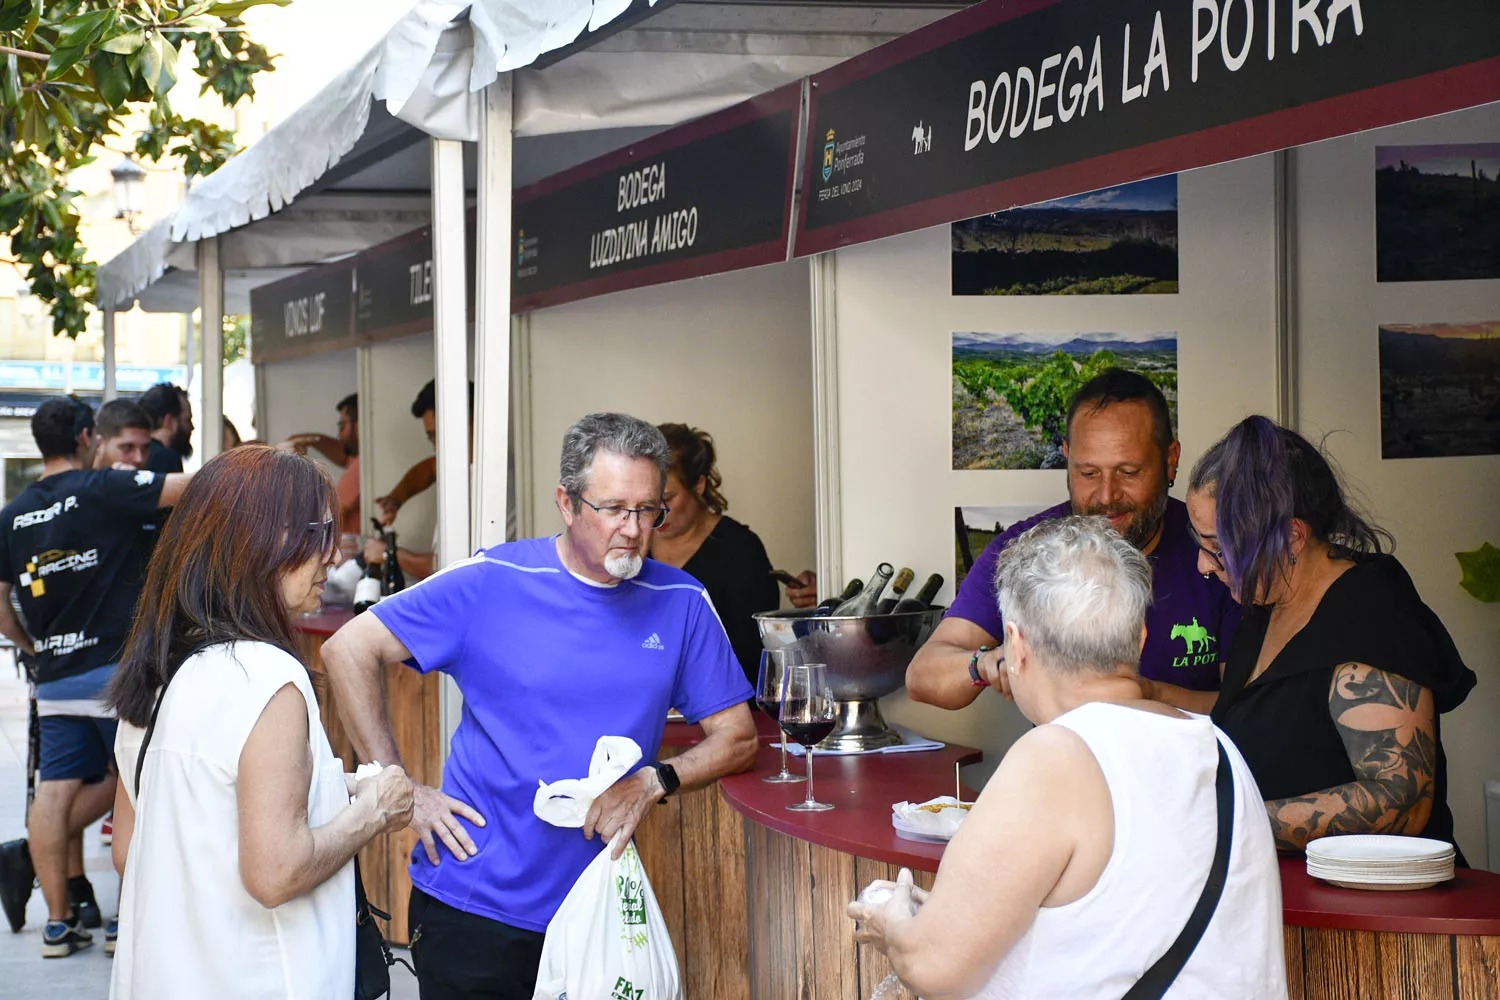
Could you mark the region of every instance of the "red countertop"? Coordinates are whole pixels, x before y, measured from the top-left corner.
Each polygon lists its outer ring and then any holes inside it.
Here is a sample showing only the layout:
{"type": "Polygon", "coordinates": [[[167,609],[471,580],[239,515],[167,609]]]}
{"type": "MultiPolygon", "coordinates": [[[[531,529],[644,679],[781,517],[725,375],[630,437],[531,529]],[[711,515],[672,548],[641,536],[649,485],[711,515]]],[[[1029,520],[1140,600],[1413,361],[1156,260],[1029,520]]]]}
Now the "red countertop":
{"type": "MultiPolygon", "coordinates": [[[[704,735],[701,726],[684,722],[667,721],[662,742],[662,746],[686,749],[702,741],[704,735]]],[[[762,745],[779,742],[781,736],[779,727],[775,720],[753,707],[750,713],[756,726],[758,739],[762,745]]]]}
{"type": "MultiPolygon", "coordinates": [[[[814,757],[817,799],[835,804],[835,810],[821,813],[792,813],[784,808],[805,795],[805,785],[768,784],[761,780],[778,769],[779,753],[763,742],[754,770],[720,780],[721,794],[730,805],[749,820],[788,835],[849,854],[925,871],[936,871],[944,845],[918,843],[899,838],[891,825],[891,803],[902,800],[917,801],[953,792],[953,764],[979,761],[979,751],[952,745],[940,751],[848,757],[814,757]]],[[[1381,932],[1469,936],[1500,936],[1500,874],[1460,868],[1454,880],[1424,891],[1394,892],[1342,889],[1309,877],[1304,857],[1280,859],[1284,920],[1288,926],[1381,932]]],[[[806,766],[801,759],[792,758],[793,770],[806,766]]]]}
{"type": "Polygon", "coordinates": [[[1395,892],[1343,889],[1308,876],[1304,857],[1280,859],[1285,925],[1384,932],[1474,936],[1500,936],[1500,875],[1473,869],[1458,869],[1455,879],[1423,891],[1395,892]]]}
{"type": "MultiPolygon", "coordinates": [[[[942,750],[858,756],[814,756],[813,769],[816,799],[833,804],[834,810],[817,813],[790,812],[785,807],[804,798],[806,784],[768,784],[762,779],[780,769],[779,750],[763,744],[753,770],[721,779],[720,786],[724,799],[749,820],[785,834],[846,853],[924,871],[936,871],[944,845],[915,842],[898,837],[891,823],[891,804],[900,800],[920,801],[954,792],[954,765],[979,762],[981,751],[961,746],[946,746],[942,750]]],[[[806,760],[792,756],[788,766],[797,773],[805,773],[806,760]]]]}
{"type": "Polygon", "coordinates": [[[313,635],[330,636],[354,617],[353,611],[349,609],[326,609],[313,614],[300,616],[292,622],[294,631],[313,635]]]}

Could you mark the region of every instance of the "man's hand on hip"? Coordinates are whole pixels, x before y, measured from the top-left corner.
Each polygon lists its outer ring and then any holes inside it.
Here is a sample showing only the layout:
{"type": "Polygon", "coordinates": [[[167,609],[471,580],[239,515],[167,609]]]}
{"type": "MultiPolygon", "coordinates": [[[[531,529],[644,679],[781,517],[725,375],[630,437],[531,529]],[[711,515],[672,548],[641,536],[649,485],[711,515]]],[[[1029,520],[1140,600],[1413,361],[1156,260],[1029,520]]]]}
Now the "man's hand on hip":
{"type": "Polygon", "coordinates": [[[651,806],[663,796],[663,789],[654,769],[643,767],[635,773],[617,782],[594,800],[586,817],[582,830],[586,838],[591,839],[596,833],[607,842],[615,842],[616,835],[620,834],[611,857],[613,861],[620,857],[639,823],[651,806]]]}
{"type": "Polygon", "coordinates": [[[459,815],[480,827],[487,825],[485,819],[470,806],[436,788],[414,782],[410,826],[418,835],[430,862],[436,866],[440,861],[435,840],[441,840],[457,860],[463,861],[477,854],[477,848],[459,820],[459,815]]]}

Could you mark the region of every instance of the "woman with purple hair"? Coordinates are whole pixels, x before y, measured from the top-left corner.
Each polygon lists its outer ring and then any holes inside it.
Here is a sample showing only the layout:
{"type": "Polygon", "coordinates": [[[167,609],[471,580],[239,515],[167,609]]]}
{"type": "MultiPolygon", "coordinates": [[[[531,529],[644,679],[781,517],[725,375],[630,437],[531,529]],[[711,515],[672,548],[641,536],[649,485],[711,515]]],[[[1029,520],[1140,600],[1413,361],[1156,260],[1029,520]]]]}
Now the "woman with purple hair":
{"type": "Polygon", "coordinates": [[[1218,575],[1245,609],[1243,622],[1227,657],[1223,688],[1211,717],[1241,749],[1263,793],[1278,849],[1300,852],[1309,841],[1333,834],[1368,833],[1419,835],[1452,842],[1453,818],[1446,801],[1446,768],[1438,716],[1457,707],[1476,683],[1439,618],[1421,599],[1408,573],[1388,551],[1392,537],[1354,511],[1334,469],[1315,445],[1262,416],[1242,420],[1201,458],[1192,471],[1186,507],[1200,548],[1199,570],[1218,575]]]}

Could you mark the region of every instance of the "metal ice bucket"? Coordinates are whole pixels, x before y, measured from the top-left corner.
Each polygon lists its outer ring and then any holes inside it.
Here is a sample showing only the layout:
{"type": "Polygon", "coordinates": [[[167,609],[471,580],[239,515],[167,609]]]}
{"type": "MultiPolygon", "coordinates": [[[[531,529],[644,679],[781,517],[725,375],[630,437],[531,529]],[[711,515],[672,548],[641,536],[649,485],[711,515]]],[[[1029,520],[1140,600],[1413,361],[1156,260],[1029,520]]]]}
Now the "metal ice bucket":
{"type": "Polygon", "coordinates": [[[864,617],[834,617],[814,615],[813,610],[763,612],[755,615],[764,648],[772,651],[795,647],[806,662],[824,662],[838,707],[836,730],[816,747],[823,750],[864,750],[881,748],[901,743],[901,736],[889,727],[879,711],[878,699],[903,687],[908,662],[942,618],[943,608],[924,611],[864,617]]]}

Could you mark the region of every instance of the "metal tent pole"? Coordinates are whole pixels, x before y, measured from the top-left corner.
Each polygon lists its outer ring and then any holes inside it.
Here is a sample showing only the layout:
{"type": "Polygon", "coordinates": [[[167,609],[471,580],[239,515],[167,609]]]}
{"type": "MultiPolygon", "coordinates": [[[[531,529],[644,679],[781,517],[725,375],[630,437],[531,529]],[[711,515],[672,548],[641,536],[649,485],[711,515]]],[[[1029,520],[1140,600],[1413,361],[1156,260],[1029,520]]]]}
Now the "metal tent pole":
{"type": "Polygon", "coordinates": [[[485,92],[481,119],[477,224],[477,276],[475,334],[476,354],[476,436],[475,453],[476,499],[473,540],[477,546],[487,548],[506,541],[507,529],[510,438],[511,326],[510,314],[512,158],[512,82],[510,74],[503,74],[485,92]]]}
{"type": "Polygon", "coordinates": [[[198,242],[198,266],[200,286],[200,328],[203,332],[202,355],[201,412],[194,414],[200,437],[199,449],[204,463],[218,455],[222,449],[223,433],[223,333],[224,287],[217,236],[198,242]]]}
{"type": "Polygon", "coordinates": [[[103,401],[108,402],[117,397],[116,361],[116,310],[112,307],[106,307],[103,311],[103,401]]]}

